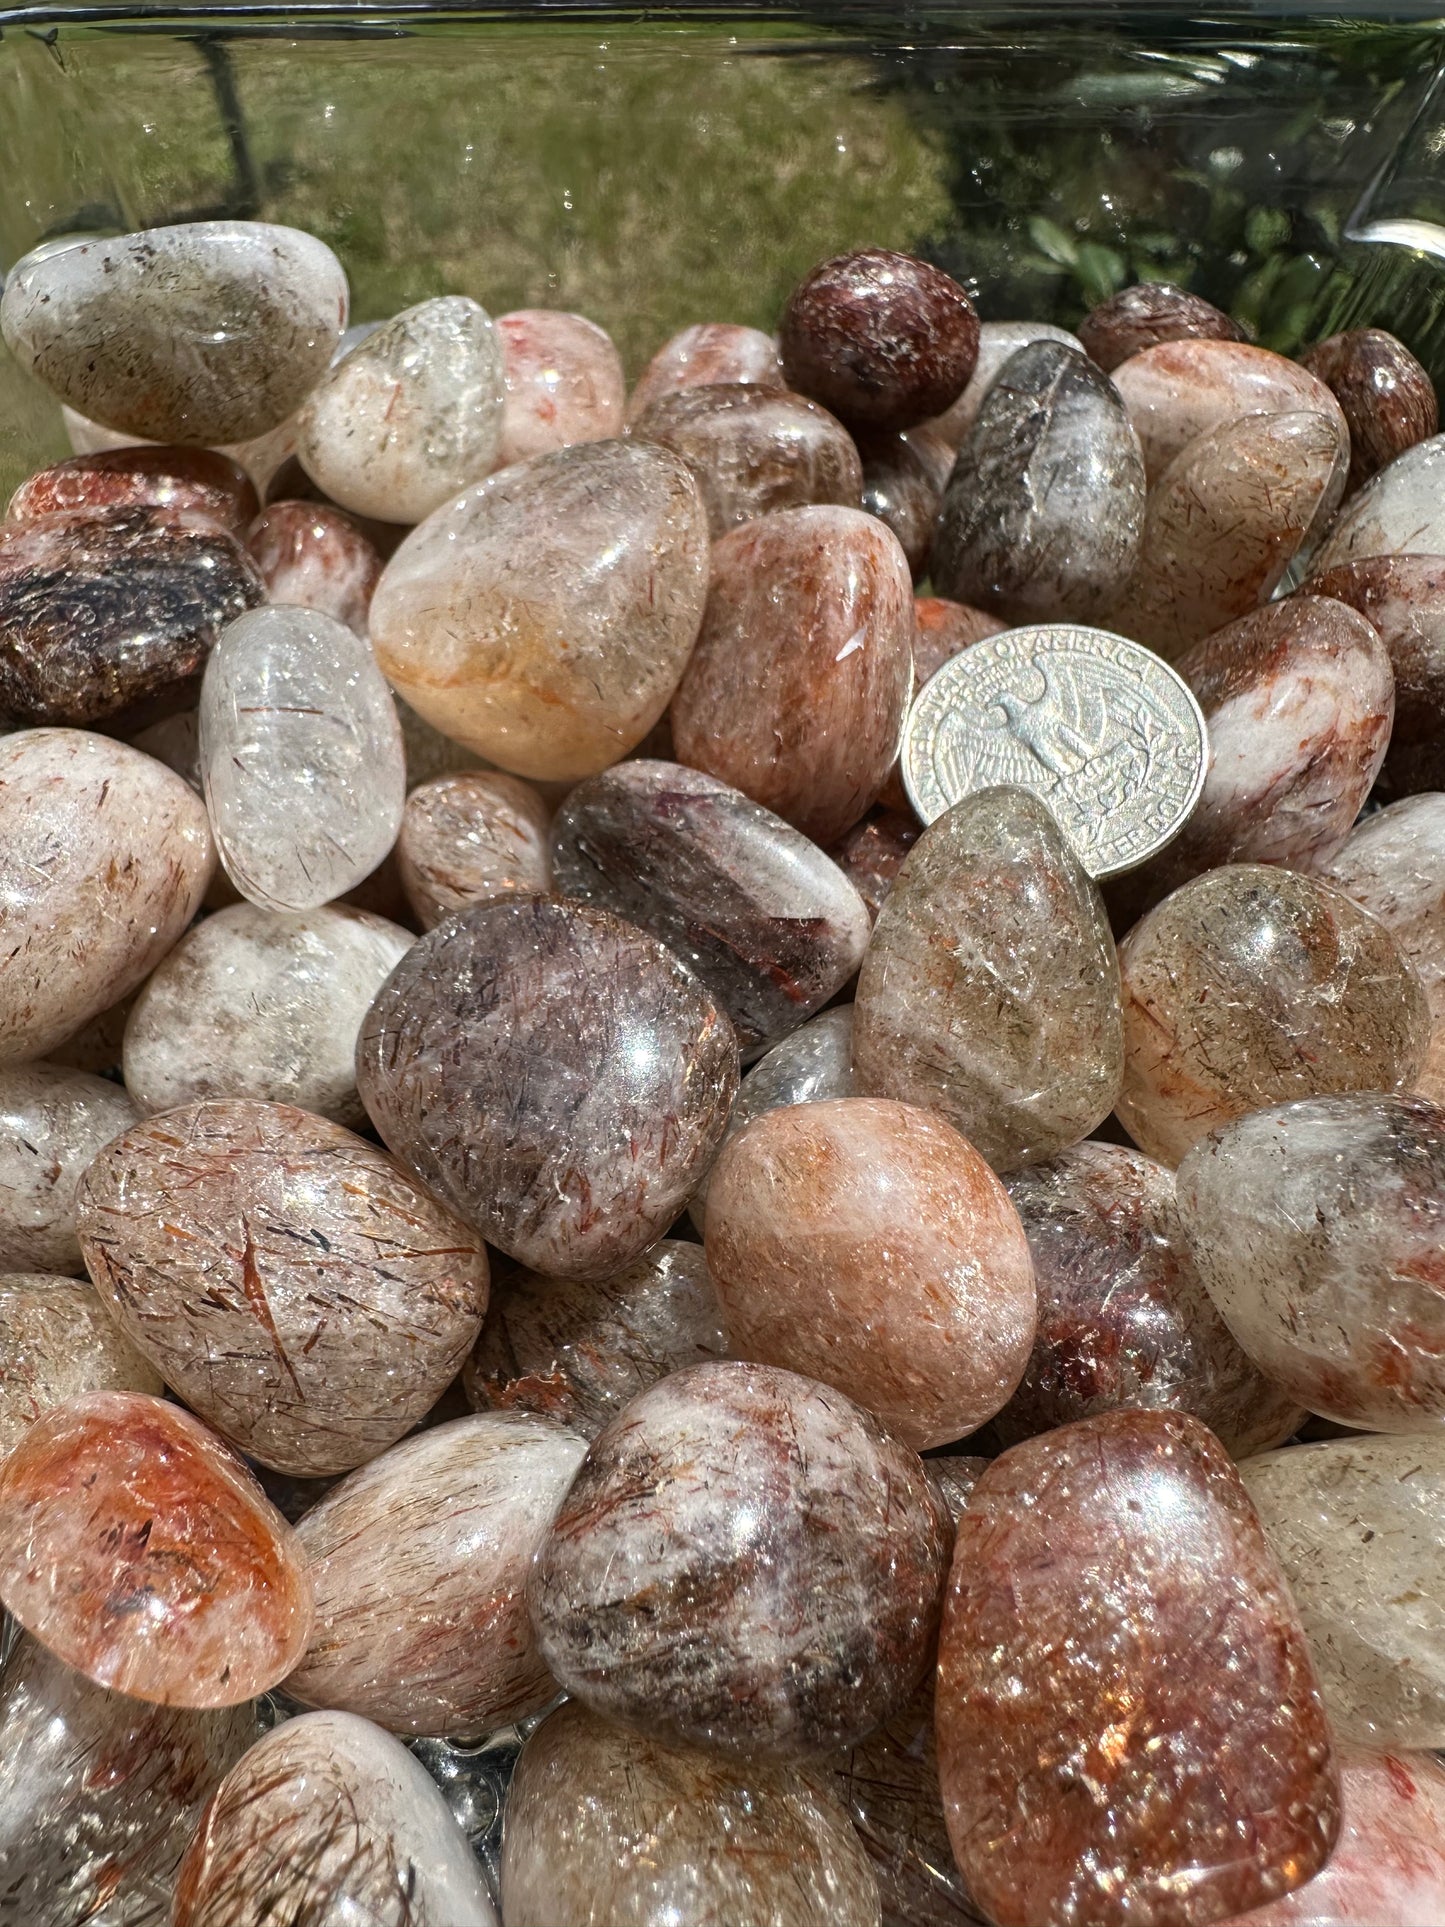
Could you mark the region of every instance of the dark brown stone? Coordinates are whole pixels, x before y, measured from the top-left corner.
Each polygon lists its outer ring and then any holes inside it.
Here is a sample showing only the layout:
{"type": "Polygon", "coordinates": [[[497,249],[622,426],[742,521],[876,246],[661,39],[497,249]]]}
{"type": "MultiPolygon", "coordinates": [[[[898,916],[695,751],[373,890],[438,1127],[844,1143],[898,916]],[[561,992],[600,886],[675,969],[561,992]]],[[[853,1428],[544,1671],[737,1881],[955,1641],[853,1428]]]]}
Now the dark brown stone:
{"type": "Polygon", "coordinates": [[[1090,311],[1078,328],[1078,336],[1091,358],[1107,373],[1133,355],[1167,341],[1187,339],[1248,340],[1246,332],[1236,321],[1202,298],[1167,283],[1141,283],[1116,293],[1090,311]]]}
{"type": "Polygon", "coordinates": [[[915,582],[926,574],[937,514],[955,457],[953,448],[932,429],[922,426],[885,435],[867,437],[859,444],[863,458],[863,508],[890,526],[905,551],[915,582]]]}
{"type": "Polygon", "coordinates": [[[1440,425],[1436,390],[1425,368],[1396,337],[1381,329],[1367,328],[1335,335],[1300,356],[1301,364],[1331,388],[1343,411],[1350,431],[1351,455],[1348,487],[1357,488],[1408,448],[1437,434],[1440,425]]]}

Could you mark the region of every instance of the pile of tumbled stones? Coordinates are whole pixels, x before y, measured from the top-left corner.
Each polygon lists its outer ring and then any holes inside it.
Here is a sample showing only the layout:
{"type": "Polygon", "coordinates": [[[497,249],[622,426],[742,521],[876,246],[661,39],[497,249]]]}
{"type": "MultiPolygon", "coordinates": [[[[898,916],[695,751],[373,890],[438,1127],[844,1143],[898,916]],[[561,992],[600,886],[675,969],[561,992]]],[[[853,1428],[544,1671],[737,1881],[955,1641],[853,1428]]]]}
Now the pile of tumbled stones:
{"type": "Polygon", "coordinates": [[[40,248],[8,277],[0,318],[10,350],[59,397],[76,454],[22,484],[0,529],[0,1574],[9,1649],[0,1681],[0,1918],[27,1927],[483,1927],[1205,1927],[1440,1927],[1445,1910],[1445,1361],[1445,708],[1445,447],[1427,374],[1391,335],[1362,330],[1286,360],[1180,289],[1127,288],[1079,327],[987,321],[948,275],[881,249],[824,262],[787,300],[778,332],[703,322],[664,344],[631,390],[604,330],[569,312],[489,313],[457,294],[351,329],[343,268],[318,239],[267,224],[210,223],[40,248]],[[965,793],[928,828],[910,814],[897,759],[912,692],[958,652],[1012,625],[1083,624],[1132,637],[1177,666],[1206,716],[1212,750],[1199,806],[1170,847],[1102,892],[1034,793],[965,793]],[[419,1760],[456,1757],[507,1727],[524,1739],[492,1868],[419,1760]]]}

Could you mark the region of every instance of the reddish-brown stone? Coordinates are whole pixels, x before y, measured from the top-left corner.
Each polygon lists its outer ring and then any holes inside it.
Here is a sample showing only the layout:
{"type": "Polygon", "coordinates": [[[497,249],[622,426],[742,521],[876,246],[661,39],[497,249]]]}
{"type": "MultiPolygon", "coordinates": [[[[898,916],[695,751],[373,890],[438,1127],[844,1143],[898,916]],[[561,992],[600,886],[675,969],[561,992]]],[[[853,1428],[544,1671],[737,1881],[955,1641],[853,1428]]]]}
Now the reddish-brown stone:
{"type": "Polygon", "coordinates": [[[1121,290],[1092,309],[1080,324],[1077,336],[1092,359],[1106,372],[1111,372],[1133,355],[1167,341],[1191,339],[1246,340],[1245,332],[1237,322],[1201,297],[1167,283],[1141,283],[1121,290]]]}
{"type": "Polygon", "coordinates": [[[923,831],[913,814],[890,808],[872,810],[829,854],[857,888],[875,921],[899,874],[910,850],[923,831]]]}
{"type": "Polygon", "coordinates": [[[314,502],[278,501],[269,506],[253,523],[246,537],[246,548],[262,574],[270,602],[312,608],[332,615],[360,634],[365,635],[371,598],[381,574],[381,556],[354,519],[342,511],[314,502]]]}
{"type": "Polygon", "coordinates": [[[143,445],[74,456],[35,473],[13,493],[5,515],[10,522],[29,522],[56,512],[142,507],[193,511],[209,518],[237,536],[243,536],[260,505],[254,484],[238,462],[212,449],[143,445]]]}
{"type": "Polygon", "coordinates": [[[1351,452],[1349,488],[1357,488],[1411,446],[1435,436],[1440,426],[1436,391],[1427,371],[1401,341],[1382,329],[1367,328],[1335,335],[1300,356],[1301,364],[1329,387],[1342,408],[1350,432],[1351,452]]]}
{"type": "Polygon", "coordinates": [[[1384,789],[1398,796],[1445,787],[1445,736],[1440,727],[1445,711],[1445,556],[1410,553],[1362,557],[1330,568],[1311,578],[1305,587],[1310,594],[1333,598],[1357,610],[1378,633],[1392,665],[1395,683],[1395,720],[1381,778],[1384,789]]]}

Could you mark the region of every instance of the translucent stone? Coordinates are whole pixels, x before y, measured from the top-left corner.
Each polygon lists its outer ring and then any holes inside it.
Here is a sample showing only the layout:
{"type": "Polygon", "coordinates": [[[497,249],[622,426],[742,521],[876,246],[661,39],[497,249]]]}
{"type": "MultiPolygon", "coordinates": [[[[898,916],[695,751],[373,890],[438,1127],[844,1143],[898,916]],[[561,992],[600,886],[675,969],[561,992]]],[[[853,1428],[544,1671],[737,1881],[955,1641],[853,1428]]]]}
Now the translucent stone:
{"type": "Polygon", "coordinates": [[[706,1210],[706,1255],[734,1353],[832,1384],[880,1418],[893,1434],[919,1451],[971,1434],[1003,1406],[1022,1376],[1034,1337],[1036,1303],[1032,1262],[1018,1215],[987,1163],[944,1120],[905,1104],[858,1097],[769,1109],[729,1141],[711,1173],[706,1210]]]}
{"type": "Polygon", "coordinates": [[[325,508],[338,515],[344,515],[354,524],[383,560],[389,559],[409,532],[408,525],[387,520],[364,516],[344,510],[310,476],[297,457],[292,456],[276,470],[268,486],[265,498],[268,506],[286,502],[304,503],[325,508]]]}
{"type": "Polygon", "coordinates": [[[942,270],[912,256],[883,248],[865,248],[830,258],[812,269],[790,294],[779,327],[779,344],[788,385],[821,402],[847,423],[877,429],[904,429],[938,415],[956,399],[975,369],[981,325],[966,291],[942,270]]]}
{"type": "Polygon", "coordinates": [[[65,1662],[100,1686],[163,1705],[198,1708],[240,1705],[284,1678],[305,1648],[312,1615],[311,1586],[295,1535],[244,1466],[201,1423],[176,1405],[138,1392],[111,1390],[80,1395],[36,1419],[0,1466],[0,1596],[16,1620],[65,1662]]]}
{"type": "Polygon", "coordinates": [[[640,1394],[594,1441],[533,1568],[530,1601],[543,1655],[563,1689],[597,1713],[666,1740],[751,1759],[819,1754],[858,1741],[914,1692],[930,1663],[951,1528],[943,1505],[920,1460],[841,1394],[790,1373],[750,1364],[718,1362],[677,1372],[640,1394]]]}
{"type": "Polygon", "coordinates": [[[1120,1407],[1183,1411],[1206,1423],[1236,1459],[1277,1445],[1302,1423],[1304,1410],[1268,1380],[1235,1341],[1200,1279],[1178,1222],[1173,1172],[1122,1145],[1088,1142],[1011,1176],[1006,1187],[1028,1238],[1038,1290],[1038,1334],[1019,1389],[993,1421],[993,1432],[1005,1445],[1120,1407]]]}
{"type": "Polygon", "coordinates": [[[700,1245],[666,1238],[613,1276],[595,1281],[559,1279],[520,1269],[498,1279],[486,1324],[463,1374],[466,1394],[474,1409],[519,1412],[555,1419],[590,1440],[638,1393],[676,1369],[729,1356],[717,1295],[700,1245]]]}
{"type": "Polygon", "coordinates": [[[1105,371],[1111,372],[1129,358],[1164,342],[1207,339],[1238,343],[1246,338],[1241,326],[1206,300],[1170,284],[1147,282],[1125,288],[1093,307],[1080,325],[1079,340],[1090,357],[1105,371]]]}
{"type": "Polygon", "coordinates": [[[1020,349],[1038,341],[1052,341],[1077,349],[1082,345],[1078,337],[1059,327],[1036,321],[985,321],[980,326],[978,353],[971,377],[953,402],[928,425],[957,452],[970,433],[985,399],[1010,358],[1020,349]]]}
{"type": "Polygon", "coordinates": [[[363,912],[333,906],[302,912],[275,912],[245,902],[225,908],[192,928],[146,982],[127,1021],[123,1057],[126,1086],[143,1112],[165,1111],[202,1098],[252,1098],[291,1105],[351,1127],[365,1124],[365,1112],[356,1090],[354,1056],[360,1025],[377,991],[415,939],[410,931],[363,912]]]}
{"type": "Polygon", "coordinates": [[[548,843],[550,813],[542,796],[527,782],[500,772],[464,771],[422,784],[407,797],[397,847],[397,860],[408,901],[423,929],[428,931],[457,908],[513,894],[547,893],[552,883],[548,843]]]}
{"type": "Polygon", "coordinates": [[[158,508],[204,515],[241,538],[260,508],[256,488],[243,467],[229,456],[210,449],[141,446],[73,457],[36,472],[15,491],[6,510],[7,522],[30,522],[55,513],[116,508],[158,508]]]}
{"type": "Polygon", "coordinates": [[[1445,435],[1437,435],[1404,451],[1353,496],[1333,525],[1313,564],[1316,574],[1345,563],[1369,557],[1409,554],[1445,554],[1445,491],[1441,491],[1445,468],[1445,435]]]}
{"type": "Polygon", "coordinates": [[[225,624],[265,600],[259,571],[232,535],[196,511],[141,508],[66,511],[31,522],[0,525],[0,710],[14,725],[102,723],[124,732],[161,710],[192,703],[206,660],[225,624]]]}
{"type": "Polygon", "coordinates": [[[1007,1170],[1048,1156],[1087,1135],[1109,1112],[1118,1096],[1123,1058],[1118,962],[1102,901],[1045,805],[1023,790],[997,788],[968,796],[922,833],[882,906],[857,984],[853,1049],[860,1087],[866,1092],[941,1111],[996,1169],[1007,1170]]]}
{"type": "Polygon", "coordinates": [[[266,1927],[280,1921],[369,1927],[499,1927],[479,1865],[437,1786],[401,1743],[362,1718],[329,1710],[291,1719],[266,1734],[226,1776],[206,1807],[176,1884],[171,1927],[266,1927]]]}
{"type": "Polygon", "coordinates": [[[731,533],[713,546],[711,589],[700,636],[673,703],[672,720],[677,759],[730,783],[825,847],[854,825],[876,796],[897,756],[911,685],[912,582],[906,559],[893,533],[863,511],[829,505],[779,511],[731,533]]]}
{"type": "Polygon", "coordinates": [[[271,910],[308,910],[331,901],[368,877],[395,843],[405,799],[405,760],[399,726],[389,692],[364,639],[332,617],[311,610],[266,608],[228,625],[207,667],[200,704],[200,757],[207,807],[225,870],[244,897],[271,910]]]}
{"type": "Polygon", "coordinates": [[[201,800],[178,776],[148,756],[108,738],[75,729],[14,732],[0,744],[0,1064],[41,1058],[135,988],[168,952],[196,914],[214,865],[214,851],[201,800]]]}
{"type": "Polygon", "coordinates": [[[988,608],[1016,622],[1093,619],[1116,598],[1136,567],[1145,515],[1144,470],[1137,438],[1110,381],[1075,346],[1042,340],[1016,351],[992,384],[950,476],[934,538],[930,572],[943,596],[988,608]]]}
{"type": "Polygon", "coordinates": [[[1445,1508],[1445,1438],[1362,1437],[1299,1445],[1265,1455],[1245,1469],[1245,1483],[1288,1579],[1315,1657],[1325,1704],[1337,1731],[1347,1738],[1387,1748],[1434,1748],[1445,1744],[1445,1612],[1440,1599],[1441,1518],[1445,1508]]]}
{"type": "Polygon", "coordinates": [[[524,776],[576,780],[611,765],[641,741],[666,708],[697,637],[707,590],[708,544],[705,508],[692,475],[676,456],[655,446],[614,440],[584,444],[514,465],[450,502],[407,538],[387,566],[373,601],[370,630],[381,666],[398,692],[427,721],[492,762],[524,776]]]}
{"type": "Polygon", "coordinates": [[[1150,483],[1155,482],[1195,438],[1248,416],[1308,413],[1327,417],[1348,449],[1348,430],[1339,404],[1325,382],[1298,363],[1237,338],[1174,338],[1134,353],[1113,372],[1117,391],[1139,436],[1150,483]]]}
{"type": "Polygon", "coordinates": [[[134,1001],[133,993],[89,1020],[63,1043],[52,1047],[49,1060],[60,1068],[83,1070],[93,1075],[102,1074],[119,1078],[124,1028],[134,1001]]]}
{"type": "Polygon", "coordinates": [[[526,1572],[586,1450],[583,1438],[551,1422],[511,1412],[468,1416],[421,1432],[350,1475],[307,1511],[296,1528],[311,1571],[316,1607],[310,1644],[284,1690],[305,1704],[356,1713],[401,1734],[480,1735],[546,1707],[557,1691],[535,1647],[525,1605],[526,1572]]]}
{"type": "Polygon", "coordinates": [[[873,810],[829,853],[863,898],[871,918],[875,921],[922,829],[913,813],[890,808],[873,810]]]}
{"type": "Polygon", "coordinates": [[[499,316],[495,324],[502,353],[505,392],[499,460],[506,465],[582,442],[615,438],[623,433],[626,386],[621,358],[606,331],[581,315],[557,310],[527,309],[499,316]]]}
{"type": "Polygon", "coordinates": [[[1213,428],[1186,445],[1150,490],[1135,576],[1106,618],[1107,624],[1169,656],[1268,601],[1307,535],[1343,489],[1349,448],[1339,421],[1318,412],[1249,415],[1213,428]]]}
{"type": "Polygon", "coordinates": [[[1172,1166],[1208,1131],[1261,1106],[1329,1092],[1408,1089],[1425,1058],[1431,1021],[1423,984],[1386,929],[1337,890],[1305,875],[1262,865],[1229,865],[1187,882],[1148,914],[1120,944],[1126,1061],[1117,1115],[1141,1150],[1172,1166]]]}
{"type": "Polygon", "coordinates": [[[747,1923],[747,1927],[879,1927],[879,1902],[874,1878],[843,1811],[819,1782],[783,1766],[723,1761],[609,1725],[574,1703],[554,1712],[526,1743],[509,1793],[502,1863],[502,1900],[508,1927],[676,1927],[676,1923],[747,1923]]]}
{"type": "Polygon", "coordinates": [[[859,506],[864,477],[857,447],[844,426],[824,408],[800,395],[749,383],[684,388],[659,398],[634,419],[631,432],[637,440],[668,448],[686,464],[700,487],[713,539],[763,513],[816,502],[859,506]]]}
{"type": "Polygon", "coordinates": [[[253,522],[246,539],[248,552],[260,571],[271,603],[320,610],[364,636],[372,597],[383,567],[379,555],[362,530],[344,513],[317,503],[276,500],[253,522]]]}
{"type": "MultiPolygon", "coordinates": [[[[275,472],[295,454],[295,420],[294,416],[262,435],[215,451],[236,460],[250,478],[257,491],[264,493],[275,472]]],[[[113,450],[159,446],[126,433],[108,429],[62,404],[61,414],[67,438],[74,453],[80,455],[105,453],[113,450]]]]}
{"type": "Polygon", "coordinates": [[[633,759],[576,787],[561,807],[551,829],[551,855],[554,883],[559,894],[611,912],[663,940],[697,974],[732,1020],[743,1055],[756,1055],[786,1035],[842,989],[861,963],[871,933],[867,909],[855,888],[826,855],[797,830],[726,783],[675,763],[633,759]]]}
{"type": "Polygon", "coordinates": [[[175,1873],[205,1799],[257,1736],[256,1718],[250,1705],[207,1712],[157,1707],[96,1687],[32,1640],[23,1638],[0,1670],[0,1862],[7,1919],[25,1927],[157,1927],[167,1919],[175,1873]]]}
{"type": "Polygon", "coordinates": [[[532,897],[475,905],[456,913],[412,948],[374,1002],[359,1039],[356,1071],[363,1100],[381,1136],[436,1192],[503,1252],[550,1276],[606,1277],[638,1257],[668,1229],[713,1158],[737,1086],[737,1047],[731,1025],[693,974],[662,944],[606,913],[532,897]]]}
{"type": "Polygon", "coordinates": [[[491,318],[477,302],[458,294],[428,300],[400,312],[336,362],[315,387],[300,412],[297,453],[306,471],[341,508],[389,522],[417,523],[470,484],[480,481],[496,465],[501,445],[504,389],[502,347],[491,318]]]}
{"type": "Polygon", "coordinates": [[[925,1461],[925,1466],[941,1494],[952,1521],[956,1525],[965,1507],[978,1478],[991,1461],[985,1456],[955,1453],[933,1454],[925,1461]]]}
{"type": "Polygon", "coordinates": [[[1339,1828],[1339,1782],[1308,1648],[1284,1580],[1229,1457],[1205,1427],[1183,1414],[1118,1410],[1019,1444],[984,1471],[960,1521],[940,1644],[937,1709],[940,1776],[954,1852],[983,1913],[1000,1927],[1197,1927],[1299,1887],[1326,1862],[1339,1828]]]}
{"type": "Polygon", "coordinates": [[[75,1230],[75,1198],[84,1170],[105,1143],[135,1122],[140,1113],[124,1089],[108,1079],[48,1063],[33,1063],[0,1069],[0,1272],[37,1272],[80,1275],[84,1269],[75,1230]]]}
{"type": "Polygon", "coordinates": [[[132,1347],[89,1283],[57,1276],[9,1273],[0,1276],[0,1460],[16,1445],[28,1427],[46,1411],[76,1395],[96,1390],[134,1390],[158,1394],[164,1389],[158,1374],[132,1347]]]}
{"type": "Polygon", "coordinates": [[[373,1145],[326,1121],[286,1105],[232,1098],[192,1104],[138,1124],[107,1147],[85,1175],[77,1210],[81,1247],[98,1290],[125,1332],[188,1404],[250,1456],[280,1471],[309,1476],[348,1470],[381,1452],[423,1417],[457,1373],[479,1331],[487,1303],[487,1261],[480,1242],[373,1145]]]}
{"type": "Polygon", "coordinates": [[[703,323],[689,326],[663,344],[643,371],[627,404],[627,419],[630,424],[662,396],[696,386],[748,383],[779,389],[786,386],[777,341],[772,335],[751,327],[725,323],[703,323]]]}
{"type": "Polygon", "coordinates": [[[1343,411],[1350,433],[1351,449],[1350,488],[1357,488],[1411,446],[1435,436],[1440,424],[1435,388],[1423,366],[1397,338],[1381,329],[1366,328],[1332,336],[1300,357],[1302,365],[1330,387],[1343,411]]]}
{"type": "Polygon", "coordinates": [[[889,526],[901,544],[916,582],[927,573],[939,507],[954,463],[954,449],[927,425],[864,439],[859,448],[863,458],[862,507],[889,526]]]}
{"type": "Polygon", "coordinates": [[[1355,1094],[1326,1096],[1254,1110],[1198,1143],[1179,1169],[1180,1215],[1197,1267],[1224,1318],[1256,1363],[1302,1405],[1326,1418],[1380,1432],[1430,1432],[1445,1425],[1445,1304],[1439,1285],[1445,1218],[1445,1111],[1423,1098],[1355,1094]]]}
{"type": "Polygon", "coordinates": [[[1381,786],[1396,795],[1445,787],[1445,748],[1441,739],[1440,719],[1445,710],[1445,556],[1407,555],[1367,557],[1324,570],[1309,579],[1308,590],[1349,604],[1368,620],[1380,636],[1393,667],[1396,696],[1395,720],[1381,786]]]}
{"type": "Polygon", "coordinates": [[[214,446],[260,436],[290,417],[326,368],[347,319],[348,289],[343,267],[325,243],[300,230],[261,222],[204,221],[77,243],[58,252],[35,251],[10,270],[0,305],[0,330],[20,364],[86,417],[151,440],[214,446]]]}

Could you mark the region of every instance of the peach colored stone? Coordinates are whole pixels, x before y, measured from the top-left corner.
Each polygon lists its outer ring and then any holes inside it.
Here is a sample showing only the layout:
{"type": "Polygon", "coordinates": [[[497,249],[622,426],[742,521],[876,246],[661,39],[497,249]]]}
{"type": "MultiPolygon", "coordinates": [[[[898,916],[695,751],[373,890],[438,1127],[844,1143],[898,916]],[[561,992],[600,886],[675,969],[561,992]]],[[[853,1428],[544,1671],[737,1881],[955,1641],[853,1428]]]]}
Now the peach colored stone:
{"type": "Polygon", "coordinates": [[[316,502],[275,501],[254,520],[246,536],[246,547],[262,574],[270,603],[319,609],[362,635],[366,635],[369,606],[382,569],[381,559],[363,531],[343,512],[316,502]]]}
{"type": "Polygon", "coordinates": [[[424,930],[430,930],[454,909],[515,893],[546,893],[552,880],[547,838],[551,813],[540,793],[530,784],[502,772],[464,771],[420,785],[407,798],[395,854],[408,903],[424,930]]]}
{"type": "Polygon", "coordinates": [[[504,466],[581,442],[608,439],[622,434],[626,387],[621,358],[606,331],[579,314],[550,309],[526,309],[503,314],[494,322],[501,347],[505,393],[503,407],[500,461],[504,466]]]}
{"type": "Polygon", "coordinates": [[[1155,483],[1177,456],[1197,437],[1248,415],[1312,413],[1328,417],[1348,448],[1348,432],[1340,405],[1324,381],[1294,361],[1243,341],[1195,338],[1164,341],[1134,354],[1114,370],[1114,383],[1142,443],[1148,479],[1155,483]]]}

